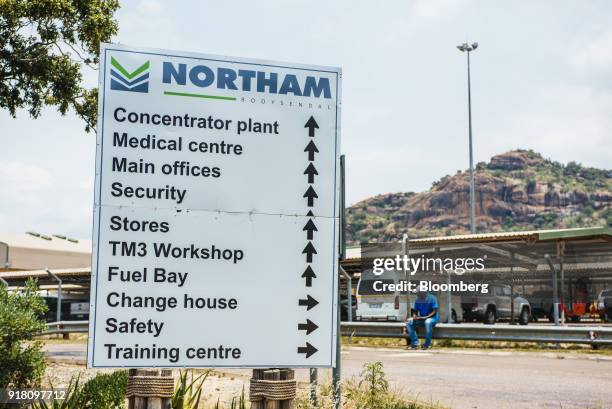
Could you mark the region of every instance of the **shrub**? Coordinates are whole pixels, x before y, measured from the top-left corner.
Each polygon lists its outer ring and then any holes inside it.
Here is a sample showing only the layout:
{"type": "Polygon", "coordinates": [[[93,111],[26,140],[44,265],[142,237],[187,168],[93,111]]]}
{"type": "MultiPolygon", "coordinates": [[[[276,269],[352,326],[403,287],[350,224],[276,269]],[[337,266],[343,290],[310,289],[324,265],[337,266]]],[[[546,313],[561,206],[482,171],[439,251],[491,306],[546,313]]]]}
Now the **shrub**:
{"type": "Polygon", "coordinates": [[[346,407],[358,409],[428,409],[441,408],[437,405],[433,405],[423,404],[416,401],[408,401],[395,391],[390,390],[381,362],[373,362],[364,364],[361,374],[361,378],[358,383],[348,382],[344,385],[346,407]]]}
{"type": "MultiPolygon", "coordinates": [[[[423,403],[413,399],[407,399],[397,392],[390,389],[381,362],[365,363],[359,381],[347,381],[342,383],[343,399],[342,408],[347,409],[445,409],[445,407],[430,403],[423,403]]],[[[335,408],[334,397],[334,390],[331,383],[325,383],[318,386],[318,409],[331,409],[335,408]]],[[[302,390],[298,395],[295,403],[296,409],[314,409],[309,397],[309,391],[302,390]]]]}
{"type": "Polygon", "coordinates": [[[580,164],[573,161],[570,161],[565,167],[564,174],[569,176],[572,175],[574,176],[579,174],[582,168],[580,164]]]}
{"type": "MultiPolygon", "coordinates": [[[[53,400],[49,403],[43,400],[37,402],[32,404],[32,409],[81,409],[83,406],[81,389],[79,385],[79,376],[71,378],[70,382],[65,392],[64,399],[60,400],[53,400]]],[[[52,386],[50,390],[55,390],[52,386]]]]}
{"type": "Polygon", "coordinates": [[[9,293],[4,285],[0,283],[0,388],[25,388],[35,386],[39,383],[46,365],[40,342],[32,340],[35,335],[39,334],[46,328],[43,316],[46,311],[46,306],[43,299],[37,293],[36,281],[28,280],[23,291],[9,293]]]}
{"type": "Polygon", "coordinates": [[[607,208],[602,212],[601,216],[606,222],[607,227],[608,227],[612,228],[612,208],[607,208]]]}
{"type": "Polygon", "coordinates": [[[120,370],[109,374],[98,374],[82,385],[80,383],[80,378],[78,375],[71,378],[70,382],[66,390],[65,399],[61,400],[54,400],[49,403],[42,400],[32,405],[32,409],[120,409],[125,408],[125,397],[127,386],[128,372],[124,370],[120,370]]]}
{"type": "Polygon", "coordinates": [[[373,362],[365,364],[361,373],[362,380],[358,383],[361,388],[365,384],[368,395],[372,396],[373,399],[388,392],[389,386],[383,368],[382,362],[373,362]]]}
{"type": "Polygon", "coordinates": [[[544,228],[555,228],[558,220],[558,214],[554,213],[540,213],[534,218],[532,222],[535,227],[539,229],[544,228]]]}
{"type": "Polygon", "coordinates": [[[124,370],[113,372],[109,374],[99,374],[85,383],[81,391],[83,406],[84,409],[96,409],[100,408],[119,409],[125,407],[125,399],[127,387],[128,372],[124,370]]]}
{"type": "Polygon", "coordinates": [[[526,185],[527,193],[530,194],[534,193],[537,185],[535,178],[529,178],[526,185]]]}

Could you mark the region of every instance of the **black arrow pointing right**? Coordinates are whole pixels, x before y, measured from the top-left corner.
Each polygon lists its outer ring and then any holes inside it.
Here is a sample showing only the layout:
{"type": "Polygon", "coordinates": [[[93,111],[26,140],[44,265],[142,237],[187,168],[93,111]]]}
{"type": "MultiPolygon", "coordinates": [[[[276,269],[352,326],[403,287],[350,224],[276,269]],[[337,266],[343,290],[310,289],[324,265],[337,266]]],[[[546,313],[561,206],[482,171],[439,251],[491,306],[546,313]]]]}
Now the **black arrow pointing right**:
{"type": "Polygon", "coordinates": [[[315,153],[318,153],[319,151],[317,147],[314,143],[313,140],[310,140],[310,141],[304,150],[304,152],[308,152],[308,160],[310,161],[314,161],[315,155],[315,153]]]}
{"type": "Polygon", "coordinates": [[[313,270],[310,266],[307,266],[307,267],[301,277],[306,279],[306,285],[307,287],[311,287],[312,285],[312,279],[317,277],[313,270]]]}
{"type": "Polygon", "coordinates": [[[307,238],[308,240],[312,240],[314,235],[314,231],[318,231],[318,230],[312,219],[309,219],[305,226],[303,227],[303,231],[307,231],[307,238]]]}
{"type": "Polygon", "coordinates": [[[306,321],[308,322],[304,323],[298,323],[298,330],[304,330],[306,331],[306,335],[308,335],[315,331],[318,327],[315,323],[308,319],[306,321]]]}
{"type": "Polygon", "coordinates": [[[308,311],[315,307],[319,302],[311,296],[309,295],[308,294],[306,299],[299,299],[298,301],[298,305],[302,306],[306,306],[308,311]]]}
{"type": "Polygon", "coordinates": [[[307,175],[308,175],[308,183],[312,184],[313,182],[314,184],[314,176],[319,174],[318,173],[318,172],[311,161],[306,169],[305,168],[304,174],[307,175]]]}
{"type": "Polygon", "coordinates": [[[305,358],[308,358],[314,354],[319,350],[310,344],[311,343],[306,342],[306,346],[304,347],[297,347],[297,353],[302,354],[306,354],[305,358]]]}

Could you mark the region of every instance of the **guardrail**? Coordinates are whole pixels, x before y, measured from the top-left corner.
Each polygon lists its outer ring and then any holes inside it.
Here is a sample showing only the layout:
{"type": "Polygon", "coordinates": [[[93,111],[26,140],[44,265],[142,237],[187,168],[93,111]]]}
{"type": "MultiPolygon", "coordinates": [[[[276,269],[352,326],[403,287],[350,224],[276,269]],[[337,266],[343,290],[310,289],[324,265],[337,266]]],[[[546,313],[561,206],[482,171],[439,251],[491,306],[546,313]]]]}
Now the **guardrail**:
{"type": "MultiPolygon", "coordinates": [[[[596,326],[580,327],[528,325],[524,326],[504,324],[489,325],[464,323],[458,324],[441,324],[435,325],[433,337],[439,339],[497,341],[532,342],[557,343],[575,343],[595,345],[612,345],[612,328],[596,326]]],[[[357,322],[341,322],[341,332],[344,336],[405,338],[407,336],[402,333],[405,323],[357,322]]]]}
{"type": "MultiPolygon", "coordinates": [[[[438,339],[496,341],[533,342],[556,343],[575,343],[595,345],[612,345],[612,327],[591,326],[577,327],[530,325],[524,326],[504,324],[489,325],[464,323],[460,324],[447,324],[441,323],[435,326],[433,337],[438,339]]],[[[407,336],[402,333],[405,323],[369,322],[341,322],[341,332],[343,336],[405,338],[407,336]]],[[[84,333],[88,332],[88,321],[63,321],[47,323],[47,329],[44,334],[84,333]]]]}
{"type": "Polygon", "coordinates": [[[89,321],[61,321],[59,322],[53,322],[47,323],[47,329],[43,333],[43,335],[57,334],[78,333],[88,333],[89,321]]]}

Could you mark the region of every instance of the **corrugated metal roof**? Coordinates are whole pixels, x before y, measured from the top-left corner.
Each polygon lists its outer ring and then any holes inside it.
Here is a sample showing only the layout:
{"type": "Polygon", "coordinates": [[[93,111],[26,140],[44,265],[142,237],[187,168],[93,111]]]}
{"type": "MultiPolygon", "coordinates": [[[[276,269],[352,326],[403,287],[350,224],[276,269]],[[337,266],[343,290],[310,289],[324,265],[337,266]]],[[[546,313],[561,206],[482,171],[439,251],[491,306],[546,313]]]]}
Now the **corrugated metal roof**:
{"type": "MultiPolygon", "coordinates": [[[[612,229],[604,227],[589,228],[562,229],[488,233],[472,234],[412,239],[408,242],[416,248],[439,245],[451,245],[458,244],[506,242],[519,241],[524,241],[533,243],[537,242],[554,241],[562,238],[567,239],[582,239],[593,238],[612,243],[612,229]]],[[[347,247],[346,258],[342,263],[345,267],[352,266],[358,266],[362,256],[362,250],[361,246],[347,247]]]]}
{"type": "MultiPolygon", "coordinates": [[[[25,233],[21,234],[9,234],[0,232],[0,243],[4,243],[8,246],[9,264],[7,269],[18,270],[33,270],[47,268],[82,268],[91,265],[91,254],[92,244],[91,240],[79,240],[75,242],[49,235],[44,238],[25,233]]],[[[4,269],[4,260],[0,260],[0,269],[4,269]]]]}
{"type": "Polygon", "coordinates": [[[492,241],[511,241],[516,240],[539,241],[555,240],[563,238],[581,238],[599,236],[607,236],[612,237],[612,229],[604,227],[596,227],[592,228],[559,229],[549,230],[524,231],[510,232],[502,232],[471,234],[426,238],[413,239],[409,240],[410,244],[434,244],[443,243],[447,244],[458,243],[472,243],[492,241]]]}
{"type": "Polygon", "coordinates": [[[91,240],[79,240],[76,243],[50,235],[46,236],[50,239],[48,240],[25,233],[20,234],[0,233],[0,242],[6,243],[11,248],[26,248],[31,249],[70,252],[91,253],[92,245],[91,240]]]}
{"type": "MultiPolygon", "coordinates": [[[[20,271],[0,272],[0,277],[8,281],[13,280],[20,280],[30,278],[45,278],[49,276],[46,270],[42,270],[20,271]]],[[[74,268],[72,269],[51,269],[52,272],[59,277],[90,276],[91,274],[91,268],[74,268]]]]}

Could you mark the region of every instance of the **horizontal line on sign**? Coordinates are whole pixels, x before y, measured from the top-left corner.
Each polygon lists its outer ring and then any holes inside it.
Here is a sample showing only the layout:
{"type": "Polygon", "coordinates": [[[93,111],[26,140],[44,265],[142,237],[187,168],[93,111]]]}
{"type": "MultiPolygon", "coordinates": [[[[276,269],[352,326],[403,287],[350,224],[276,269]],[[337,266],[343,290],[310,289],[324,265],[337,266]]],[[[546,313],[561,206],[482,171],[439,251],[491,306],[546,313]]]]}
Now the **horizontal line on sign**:
{"type": "Polygon", "coordinates": [[[199,98],[210,99],[229,100],[234,101],[238,98],[234,97],[230,97],[220,96],[201,94],[192,93],[176,92],[168,91],[164,91],[164,95],[175,96],[179,96],[190,97],[199,98]]]}
{"type": "Polygon", "coordinates": [[[219,214],[254,215],[276,216],[287,217],[311,217],[324,219],[338,219],[338,216],[327,216],[314,214],[313,216],[309,216],[306,214],[299,214],[295,213],[291,214],[279,213],[272,213],[253,211],[229,211],[205,209],[192,209],[169,207],[154,207],[142,206],[126,205],[104,204],[94,203],[94,209],[105,207],[106,208],[115,208],[144,209],[166,211],[173,211],[177,213],[184,213],[184,214],[200,212],[215,213],[219,214]]]}

